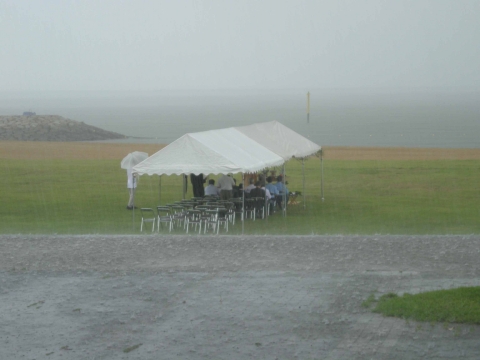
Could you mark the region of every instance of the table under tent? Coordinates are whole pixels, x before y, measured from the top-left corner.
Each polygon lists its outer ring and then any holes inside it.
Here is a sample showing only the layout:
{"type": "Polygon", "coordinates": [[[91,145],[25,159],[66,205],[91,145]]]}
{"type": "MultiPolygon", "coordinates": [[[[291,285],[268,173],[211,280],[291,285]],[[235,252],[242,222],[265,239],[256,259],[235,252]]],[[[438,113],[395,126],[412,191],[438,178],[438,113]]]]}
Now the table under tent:
{"type": "MultiPolygon", "coordinates": [[[[303,196],[305,196],[304,158],[316,154],[321,156],[321,147],[278,122],[274,121],[245,126],[206,131],[186,134],[135,166],[131,169],[136,176],[147,175],[178,175],[203,174],[241,174],[244,185],[245,174],[261,172],[267,169],[282,166],[282,178],[285,182],[285,162],[294,158],[302,161],[303,181],[304,187],[303,196]]],[[[321,195],[323,201],[323,165],[321,165],[322,175],[321,195]]],[[[286,216],[286,205],[283,211],[286,216]]]]}

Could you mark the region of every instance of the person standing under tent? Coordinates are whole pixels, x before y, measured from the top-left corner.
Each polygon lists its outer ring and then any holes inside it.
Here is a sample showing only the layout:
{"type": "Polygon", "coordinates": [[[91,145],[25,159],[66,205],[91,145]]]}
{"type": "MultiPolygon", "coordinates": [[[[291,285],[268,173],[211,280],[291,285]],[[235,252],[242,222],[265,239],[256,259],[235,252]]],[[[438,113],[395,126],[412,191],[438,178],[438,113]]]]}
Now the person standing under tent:
{"type": "Polygon", "coordinates": [[[194,197],[205,197],[204,186],[206,179],[203,174],[196,175],[192,173],[191,175],[190,173],[190,179],[192,184],[193,192],[194,197]]]}
{"type": "Polygon", "coordinates": [[[236,198],[240,197],[239,186],[236,185],[236,180],[237,179],[233,178],[234,182],[234,185],[232,189],[232,197],[235,198],[236,198]]]}
{"type": "Polygon", "coordinates": [[[128,167],[127,172],[127,188],[129,192],[129,201],[127,207],[128,211],[134,209],[134,193],[137,186],[137,181],[136,177],[133,176],[132,169],[128,167]]]}
{"type": "Polygon", "coordinates": [[[220,191],[220,199],[223,200],[228,200],[232,198],[233,196],[233,188],[235,185],[234,179],[231,177],[224,174],[223,174],[218,181],[218,183],[217,187],[219,187],[220,191]]]}

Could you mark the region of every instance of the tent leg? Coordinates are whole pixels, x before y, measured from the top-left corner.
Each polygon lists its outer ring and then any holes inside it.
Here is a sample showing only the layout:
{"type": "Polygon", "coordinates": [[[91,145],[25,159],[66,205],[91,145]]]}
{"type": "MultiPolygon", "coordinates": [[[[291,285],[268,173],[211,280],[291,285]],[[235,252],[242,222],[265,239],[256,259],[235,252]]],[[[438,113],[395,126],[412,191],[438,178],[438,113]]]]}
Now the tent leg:
{"type": "Polygon", "coordinates": [[[132,207],[133,205],[132,212],[132,231],[135,232],[135,223],[134,225],[135,219],[135,180],[136,180],[134,175],[132,178],[133,185],[132,194],[133,194],[132,199],[132,207]]]}
{"type": "MultiPolygon", "coordinates": [[[[241,216],[242,224],[242,236],[244,233],[244,224],[245,216],[244,212],[245,206],[245,191],[246,190],[242,191],[242,218],[241,216]]],[[[243,189],[245,189],[245,180],[244,173],[242,173],[242,177],[243,189]]]]}
{"type": "Polygon", "coordinates": [[[264,170],[264,175],[265,183],[263,184],[265,191],[265,195],[264,200],[265,198],[264,206],[264,210],[263,215],[264,213],[263,219],[267,221],[268,222],[268,216],[269,205],[269,201],[266,196],[266,180],[268,172],[267,170],[264,170]]]}
{"type": "Polygon", "coordinates": [[[185,174],[182,174],[182,199],[185,200],[185,193],[186,193],[185,189],[186,185],[186,181],[185,174]]]}
{"type": "Polygon", "coordinates": [[[306,209],[305,192],[305,165],[304,158],[302,158],[302,166],[303,182],[303,205],[304,209],[306,209]]]}
{"type": "Polygon", "coordinates": [[[159,200],[158,205],[161,205],[161,175],[159,175],[159,200]]]}
{"type": "Polygon", "coordinates": [[[323,203],[324,201],[324,188],[323,171],[323,150],[321,150],[320,153],[321,171],[321,199],[323,203]]]}
{"type": "MultiPolygon", "coordinates": [[[[286,191],[283,192],[282,198],[283,196],[283,210],[282,208],[283,217],[286,217],[287,211],[287,202],[286,204],[287,198],[286,191]]],[[[282,179],[284,191],[287,188],[285,184],[286,180],[285,167],[285,163],[283,164],[282,173],[282,179]]]]}

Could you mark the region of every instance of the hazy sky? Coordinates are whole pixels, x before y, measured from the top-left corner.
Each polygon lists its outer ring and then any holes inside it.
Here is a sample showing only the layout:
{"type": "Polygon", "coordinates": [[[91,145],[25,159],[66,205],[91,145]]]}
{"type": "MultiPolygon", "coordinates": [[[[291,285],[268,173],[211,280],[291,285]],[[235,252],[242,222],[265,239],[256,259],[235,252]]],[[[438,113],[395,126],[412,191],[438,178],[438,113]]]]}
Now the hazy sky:
{"type": "Polygon", "coordinates": [[[21,90],[146,90],[179,89],[278,89],[412,87],[436,87],[480,88],[480,0],[351,0],[236,0],[144,0],[127,1],[113,0],[0,0],[0,91],[21,90]]]}

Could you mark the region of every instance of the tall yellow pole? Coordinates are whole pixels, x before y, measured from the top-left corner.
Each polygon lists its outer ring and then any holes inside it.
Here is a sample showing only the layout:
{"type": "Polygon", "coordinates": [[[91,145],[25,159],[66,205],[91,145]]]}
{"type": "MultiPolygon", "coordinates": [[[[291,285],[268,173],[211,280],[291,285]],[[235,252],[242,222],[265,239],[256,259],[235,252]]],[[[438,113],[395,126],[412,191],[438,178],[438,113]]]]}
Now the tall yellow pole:
{"type": "Polygon", "coordinates": [[[310,92],[307,92],[307,123],[309,123],[310,107],[310,92]]]}

